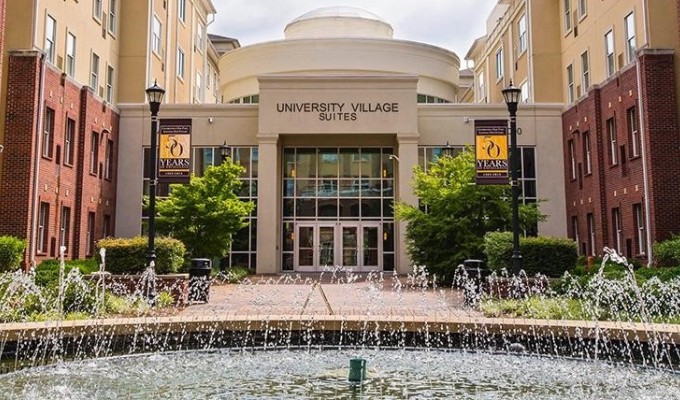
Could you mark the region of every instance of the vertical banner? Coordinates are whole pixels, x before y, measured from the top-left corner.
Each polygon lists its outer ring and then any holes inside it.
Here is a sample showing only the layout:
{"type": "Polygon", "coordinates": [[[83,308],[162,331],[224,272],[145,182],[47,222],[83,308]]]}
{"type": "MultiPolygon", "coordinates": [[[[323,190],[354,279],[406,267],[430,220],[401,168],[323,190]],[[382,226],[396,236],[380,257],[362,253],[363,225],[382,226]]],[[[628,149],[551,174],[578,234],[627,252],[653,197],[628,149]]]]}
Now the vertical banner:
{"type": "Polygon", "coordinates": [[[509,169],[508,150],[508,120],[475,120],[475,144],[476,166],[476,183],[479,185],[500,185],[509,183],[508,173],[509,169]]]}
{"type": "Polygon", "coordinates": [[[191,137],[192,119],[162,119],[159,124],[159,153],[158,178],[160,182],[175,183],[189,183],[191,165],[191,137]]]}

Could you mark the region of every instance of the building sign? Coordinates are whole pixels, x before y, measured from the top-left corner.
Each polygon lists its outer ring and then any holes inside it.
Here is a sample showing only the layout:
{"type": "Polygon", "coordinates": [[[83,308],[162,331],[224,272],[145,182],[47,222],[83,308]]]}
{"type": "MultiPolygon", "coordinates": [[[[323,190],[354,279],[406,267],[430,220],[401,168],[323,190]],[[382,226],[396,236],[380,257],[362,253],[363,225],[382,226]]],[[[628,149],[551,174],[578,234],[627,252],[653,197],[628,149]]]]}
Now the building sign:
{"type": "Polygon", "coordinates": [[[158,177],[159,181],[173,183],[189,183],[191,164],[191,137],[192,119],[165,119],[160,121],[159,132],[159,154],[158,177]]]}
{"type": "Polygon", "coordinates": [[[507,120],[475,120],[476,183],[482,185],[493,185],[508,184],[509,181],[508,176],[509,166],[508,153],[508,124],[507,120]]]}
{"type": "Polygon", "coordinates": [[[344,102],[285,102],[283,103],[276,103],[276,111],[280,114],[311,114],[316,116],[319,121],[355,121],[363,115],[388,114],[392,114],[399,113],[399,103],[395,102],[352,102],[348,103],[344,102]]]}

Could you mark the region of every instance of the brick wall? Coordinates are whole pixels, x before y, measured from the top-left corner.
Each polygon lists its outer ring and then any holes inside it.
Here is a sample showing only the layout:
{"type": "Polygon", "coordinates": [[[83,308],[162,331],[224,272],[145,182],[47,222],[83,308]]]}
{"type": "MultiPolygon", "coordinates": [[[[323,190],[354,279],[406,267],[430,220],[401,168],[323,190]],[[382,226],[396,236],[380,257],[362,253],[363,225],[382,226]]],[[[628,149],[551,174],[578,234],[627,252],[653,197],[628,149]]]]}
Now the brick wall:
{"type": "MultiPolygon", "coordinates": [[[[105,228],[112,233],[115,216],[115,178],[118,138],[118,114],[94,95],[88,87],[83,87],[49,64],[45,64],[43,86],[40,90],[41,61],[38,52],[15,52],[10,57],[8,79],[8,102],[6,146],[1,192],[6,195],[0,203],[0,234],[10,234],[25,238],[31,237],[32,211],[39,213],[41,204],[49,210],[45,226],[44,245],[40,248],[36,245],[36,260],[58,257],[62,236],[66,238],[67,258],[83,258],[92,254],[87,243],[105,236],[105,228]],[[39,115],[45,117],[49,112],[53,126],[49,141],[43,140],[46,122],[40,125],[39,115]],[[106,175],[108,141],[113,145],[110,170],[112,174],[106,175]],[[37,187],[37,202],[33,205],[35,170],[36,159],[38,160],[37,187]],[[95,222],[91,233],[88,227],[88,213],[95,213],[95,222]],[[62,219],[64,209],[70,210],[70,220],[62,219]],[[98,140],[94,147],[91,139],[94,131],[98,140]],[[94,153],[98,160],[91,169],[91,160],[94,153]],[[71,141],[65,140],[70,126],[71,141]],[[40,108],[41,94],[43,103],[40,108]],[[105,220],[110,223],[105,227],[105,220]]],[[[28,253],[24,262],[30,266],[31,258],[28,253]]]]}
{"type": "Polygon", "coordinates": [[[680,215],[680,201],[672,195],[680,191],[679,169],[677,165],[678,153],[677,113],[675,112],[674,69],[672,54],[645,49],[641,54],[642,91],[638,93],[637,85],[638,71],[634,64],[627,67],[608,80],[591,88],[588,94],[563,113],[563,144],[565,160],[567,216],[570,237],[574,237],[572,221],[575,217],[578,223],[579,248],[583,254],[591,255],[587,216],[592,213],[594,220],[595,242],[594,253],[600,255],[604,246],[616,248],[625,255],[644,259],[647,249],[639,244],[640,233],[633,209],[638,206],[645,210],[642,144],[645,148],[649,192],[652,241],[662,240],[680,231],[680,221],[672,216],[680,215]],[[592,174],[585,173],[584,136],[590,134],[592,174]],[[572,180],[571,167],[570,142],[575,146],[576,178],[572,180]],[[633,144],[631,117],[637,121],[638,140],[633,144]],[[615,227],[614,209],[620,214],[619,233],[615,227]],[[639,99],[642,100],[644,114],[640,117],[639,99]],[[615,128],[610,136],[610,127],[615,128]]]}
{"type": "Polygon", "coordinates": [[[5,48],[4,44],[5,40],[4,41],[5,31],[5,6],[6,0],[0,0],[0,86],[2,86],[3,78],[2,73],[4,53],[4,48],[5,48]]]}

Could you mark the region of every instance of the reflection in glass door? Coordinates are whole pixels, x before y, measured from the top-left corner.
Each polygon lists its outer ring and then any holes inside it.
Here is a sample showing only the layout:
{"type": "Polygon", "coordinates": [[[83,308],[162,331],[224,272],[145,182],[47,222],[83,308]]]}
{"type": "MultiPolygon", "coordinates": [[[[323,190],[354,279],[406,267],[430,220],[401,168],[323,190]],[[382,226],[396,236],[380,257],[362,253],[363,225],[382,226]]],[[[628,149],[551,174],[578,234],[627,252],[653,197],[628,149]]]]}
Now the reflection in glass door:
{"type": "Polygon", "coordinates": [[[335,228],[333,225],[329,225],[325,226],[321,225],[317,228],[319,233],[318,240],[318,267],[335,266],[335,228]]]}
{"type": "Polygon", "coordinates": [[[295,256],[296,270],[303,272],[313,272],[320,271],[327,267],[335,267],[339,266],[358,271],[374,271],[382,269],[381,256],[382,249],[381,230],[381,225],[374,223],[338,223],[332,224],[319,222],[298,224],[296,230],[295,256]]]}
{"type": "Polygon", "coordinates": [[[379,225],[369,226],[364,225],[362,235],[362,256],[363,254],[362,267],[363,270],[376,270],[380,269],[379,261],[380,257],[380,245],[381,243],[379,233],[379,225]]]}
{"type": "Polygon", "coordinates": [[[359,266],[359,262],[358,251],[359,253],[358,227],[354,226],[342,225],[342,266],[349,268],[355,268],[359,266]]]}
{"type": "Polygon", "coordinates": [[[315,225],[299,225],[297,235],[297,264],[298,268],[303,271],[308,270],[313,271],[315,266],[315,225]]]}

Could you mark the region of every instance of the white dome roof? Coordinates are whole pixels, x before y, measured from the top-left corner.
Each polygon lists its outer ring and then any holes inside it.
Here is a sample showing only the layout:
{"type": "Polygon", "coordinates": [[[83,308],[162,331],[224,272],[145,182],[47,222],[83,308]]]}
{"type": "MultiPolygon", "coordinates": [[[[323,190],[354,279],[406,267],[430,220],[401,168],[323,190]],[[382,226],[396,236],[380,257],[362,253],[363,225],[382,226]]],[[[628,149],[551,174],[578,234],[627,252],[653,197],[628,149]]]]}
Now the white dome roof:
{"type": "Polygon", "coordinates": [[[393,31],[391,25],[373,13],[355,7],[343,6],[319,8],[304,14],[290,22],[284,29],[285,39],[307,39],[337,37],[356,37],[369,38],[392,39],[393,31]]]}

